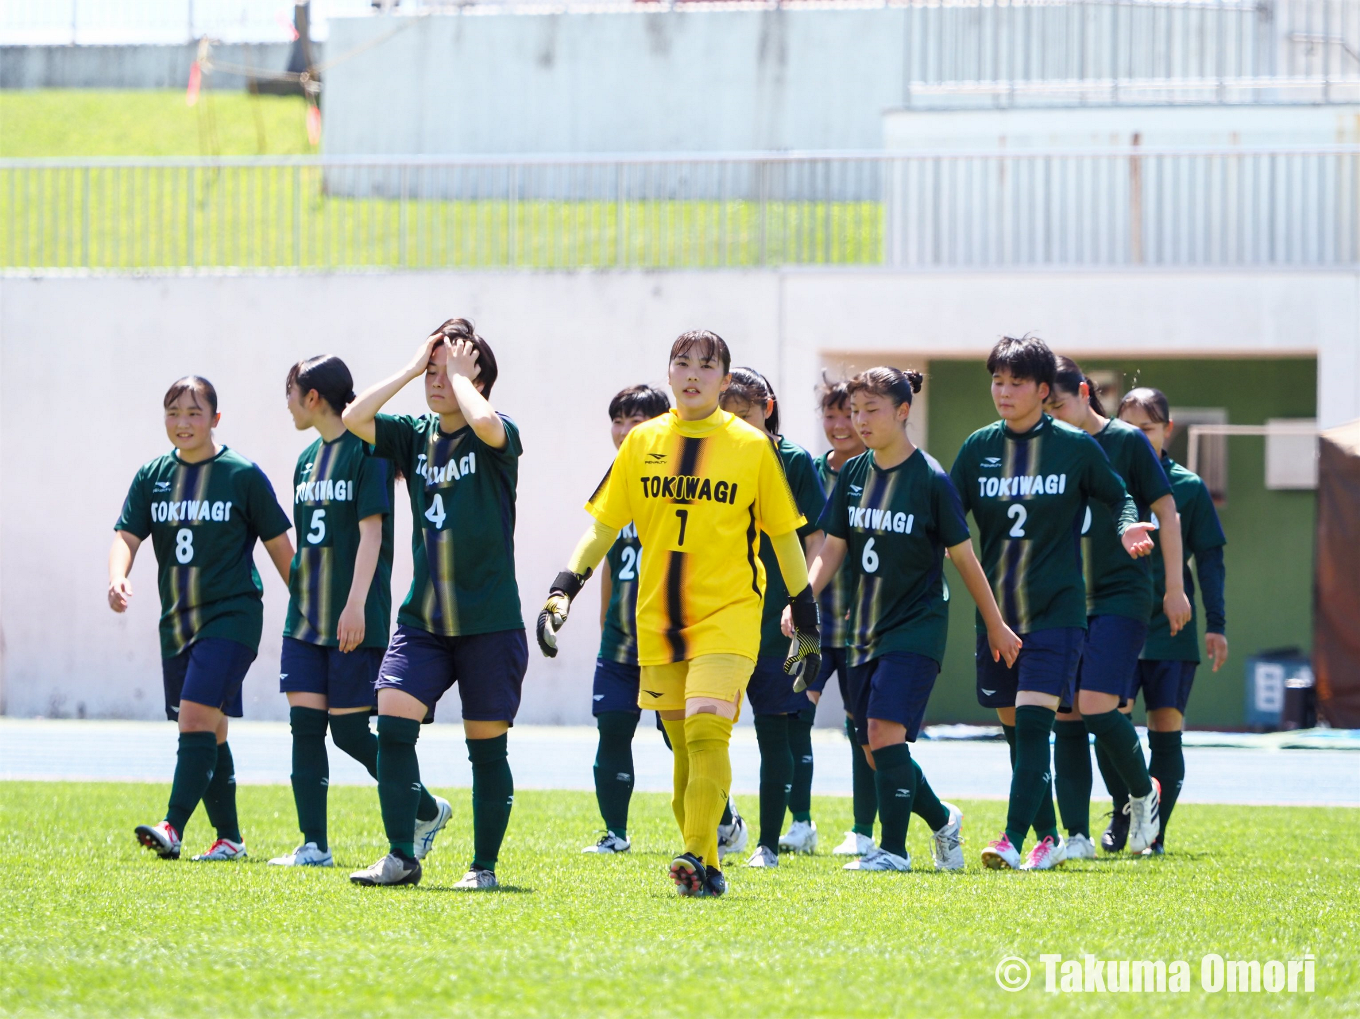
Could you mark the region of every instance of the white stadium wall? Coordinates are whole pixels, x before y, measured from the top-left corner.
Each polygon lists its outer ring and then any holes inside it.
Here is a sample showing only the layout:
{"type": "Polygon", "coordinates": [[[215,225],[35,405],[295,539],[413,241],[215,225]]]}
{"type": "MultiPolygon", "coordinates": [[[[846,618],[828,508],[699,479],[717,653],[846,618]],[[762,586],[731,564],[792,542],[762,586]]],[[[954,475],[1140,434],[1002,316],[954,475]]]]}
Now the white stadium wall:
{"type": "MultiPolygon", "coordinates": [[[[663,382],[667,344],[686,327],[709,326],[729,339],[737,361],[765,369],[780,390],[789,437],[821,449],[811,393],[821,367],[887,353],[899,360],[982,355],[999,333],[1035,329],[1074,353],[1228,357],[1318,353],[1319,416],[1324,427],[1360,416],[1360,274],[1348,272],[915,273],[801,270],[737,273],[286,275],[0,278],[0,696],[9,715],[159,717],[162,704],[156,626],[155,572],[148,553],[133,571],[134,605],[122,618],[107,609],[105,564],[112,526],[135,468],[166,447],[158,404],[169,381],[192,370],[213,379],[221,396],[220,440],[259,462],[286,500],[296,455],[309,439],[293,430],[283,404],[283,379],[293,360],[325,351],[346,358],[360,387],[398,368],[430,328],[452,314],[472,317],[497,350],[502,373],[493,402],[521,424],[524,440],[518,507],[518,569],[526,620],[531,622],[546,586],[588,520],[580,506],[611,460],[605,408],[616,389],[640,381],[663,382]]],[[[590,676],[599,633],[593,585],[565,633],[564,652],[551,663],[532,653],[520,719],[540,723],[588,723],[590,676]]],[[[262,553],[257,555],[265,585],[265,639],[246,685],[246,717],[283,719],[287,712],[275,678],[286,592],[262,553]]],[[[394,594],[399,601],[410,578],[409,518],[400,499],[394,594]]],[[[418,385],[396,400],[399,410],[423,409],[418,385]]],[[[441,720],[456,719],[456,702],[441,706],[441,720]]]]}

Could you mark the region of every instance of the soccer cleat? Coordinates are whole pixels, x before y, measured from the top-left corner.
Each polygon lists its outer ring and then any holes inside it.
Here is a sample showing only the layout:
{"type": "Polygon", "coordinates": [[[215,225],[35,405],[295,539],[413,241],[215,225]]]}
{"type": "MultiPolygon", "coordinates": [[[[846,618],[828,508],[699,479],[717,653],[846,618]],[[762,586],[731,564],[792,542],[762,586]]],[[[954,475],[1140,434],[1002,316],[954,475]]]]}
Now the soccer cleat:
{"type": "Polygon", "coordinates": [[[220,862],[233,861],[246,858],[247,854],[244,844],[222,838],[218,838],[207,851],[191,858],[192,862],[220,862]]]}
{"type": "Polygon", "coordinates": [[[673,859],[670,865],[670,875],[677,888],[679,895],[688,897],[703,895],[708,878],[707,870],[699,858],[686,851],[673,859]]]}
{"type": "Polygon", "coordinates": [[[1112,813],[1110,823],[1100,840],[1102,849],[1109,853],[1118,853],[1124,849],[1127,841],[1129,830],[1129,807],[1126,801],[1122,810],[1112,813]]]}
{"type": "Polygon", "coordinates": [[[1028,871],[1053,869],[1066,861],[1066,850],[1065,843],[1055,842],[1052,836],[1047,836],[1032,848],[1021,868],[1028,871]]]}
{"type": "Polygon", "coordinates": [[[818,839],[817,829],[815,823],[811,821],[794,821],[791,825],[789,831],[779,838],[778,845],[780,851],[787,851],[812,855],[816,850],[818,839]]]}
{"type": "Polygon", "coordinates": [[[962,811],[955,805],[942,801],[941,805],[949,811],[949,817],[946,825],[932,833],[931,844],[931,852],[936,870],[947,871],[964,870],[965,864],[961,843],[961,824],[963,817],[962,811]]]}
{"type": "Polygon", "coordinates": [[[1088,836],[1081,834],[1070,835],[1064,842],[1066,860],[1087,859],[1096,859],[1095,845],[1088,836]]]}
{"type": "Polygon", "coordinates": [[[179,859],[181,852],[181,838],[179,832],[165,820],[153,826],[140,825],[135,828],[136,837],[143,846],[154,851],[161,859],[179,859]]]}
{"type": "Polygon", "coordinates": [[[779,865],[778,855],[766,846],[758,845],[755,851],[747,862],[746,866],[752,868],[773,868],[779,865]]]}
{"type": "Polygon", "coordinates": [[[1155,842],[1160,832],[1160,782],[1153,777],[1151,791],[1144,797],[1130,797],[1129,803],[1130,813],[1129,830],[1127,848],[1131,853],[1140,854],[1155,842]]]}
{"type": "Polygon", "coordinates": [[[703,895],[707,897],[721,897],[727,893],[727,883],[722,871],[714,869],[706,869],[706,876],[703,895]]]}
{"type": "Polygon", "coordinates": [[[1141,856],[1161,856],[1165,855],[1164,844],[1160,838],[1142,852],[1141,856]]]}
{"type": "Polygon", "coordinates": [[[631,847],[631,843],[628,839],[619,837],[607,831],[594,845],[583,848],[582,852],[589,854],[611,854],[628,852],[631,847]]]}
{"type": "Polygon", "coordinates": [[[309,842],[298,847],[290,854],[269,860],[269,865],[278,866],[305,866],[328,867],[333,866],[332,854],[328,851],[323,851],[318,848],[315,842],[309,842]]]}
{"type": "Polygon", "coordinates": [[[720,861],[730,854],[739,854],[746,848],[749,838],[749,829],[744,819],[733,808],[733,822],[729,825],[718,825],[718,855],[720,861]]]}
{"type": "Polygon", "coordinates": [[[500,887],[494,871],[474,866],[452,887],[462,890],[476,890],[481,891],[496,890],[500,887]]]}
{"type": "Polygon", "coordinates": [[[898,856],[884,850],[880,847],[874,847],[870,852],[844,865],[842,869],[861,871],[882,871],[909,872],[911,868],[909,855],[905,857],[898,856]]]}
{"type": "Polygon", "coordinates": [[[350,876],[351,882],[363,886],[381,886],[418,885],[422,876],[422,868],[420,862],[412,858],[390,853],[368,868],[354,872],[350,876]]]}
{"type": "Polygon", "coordinates": [[[832,852],[832,856],[862,856],[876,848],[872,838],[853,831],[845,832],[845,839],[832,852]]]}
{"type": "Polygon", "coordinates": [[[990,842],[981,852],[981,861],[985,867],[992,869],[1019,869],[1021,864],[1020,854],[1010,842],[1007,834],[1003,833],[997,838],[990,842]]]}
{"type": "Polygon", "coordinates": [[[451,806],[447,800],[432,794],[438,808],[436,817],[428,821],[416,821],[414,831],[414,855],[417,860],[424,859],[432,849],[435,838],[447,824],[452,814],[451,806]]]}

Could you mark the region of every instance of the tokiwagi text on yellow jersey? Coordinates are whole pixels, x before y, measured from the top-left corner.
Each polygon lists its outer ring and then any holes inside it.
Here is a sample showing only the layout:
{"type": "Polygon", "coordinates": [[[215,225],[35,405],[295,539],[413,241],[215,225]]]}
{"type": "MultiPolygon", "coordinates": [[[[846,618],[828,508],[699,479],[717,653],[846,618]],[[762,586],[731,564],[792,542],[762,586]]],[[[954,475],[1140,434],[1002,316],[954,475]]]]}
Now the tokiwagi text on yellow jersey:
{"type": "Polygon", "coordinates": [[[758,656],[765,572],[759,556],[760,531],[773,535],[789,533],[806,523],[796,505],[779,458],[769,437],[721,409],[699,421],[684,421],[673,411],[635,427],[626,437],[611,468],[585,507],[603,525],[616,530],[634,521],[642,546],[638,584],[637,625],[639,665],[649,666],[689,660],[708,654],[737,654],[754,660],[758,656]]]}

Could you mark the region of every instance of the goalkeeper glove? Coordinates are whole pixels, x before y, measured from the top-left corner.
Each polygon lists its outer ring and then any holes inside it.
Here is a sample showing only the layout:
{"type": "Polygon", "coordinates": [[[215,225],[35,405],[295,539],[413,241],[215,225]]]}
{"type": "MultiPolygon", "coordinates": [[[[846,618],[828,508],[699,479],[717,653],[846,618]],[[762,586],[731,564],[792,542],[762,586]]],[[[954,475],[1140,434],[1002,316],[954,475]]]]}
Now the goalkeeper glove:
{"type": "Polygon", "coordinates": [[[818,606],[809,584],[797,595],[789,598],[793,629],[789,655],[783,666],[784,673],[794,676],[793,690],[798,693],[802,693],[819,674],[821,662],[818,606]]]}
{"type": "Polygon", "coordinates": [[[551,586],[548,598],[538,617],[536,629],[537,642],[544,656],[551,658],[556,656],[558,650],[556,635],[568,618],[571,600],[579,593],[587,579],[591,576],[592,570],[588,568],[584,575],[566,571],[559,573],[551,586]]]}

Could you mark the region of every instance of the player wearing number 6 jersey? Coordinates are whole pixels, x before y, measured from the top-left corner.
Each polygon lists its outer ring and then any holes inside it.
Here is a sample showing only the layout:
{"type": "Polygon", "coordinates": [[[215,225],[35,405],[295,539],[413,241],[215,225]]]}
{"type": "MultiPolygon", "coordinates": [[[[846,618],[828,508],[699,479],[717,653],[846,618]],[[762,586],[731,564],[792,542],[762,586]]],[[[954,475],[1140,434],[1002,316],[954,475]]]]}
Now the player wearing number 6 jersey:
{"type": "Polygon", "coordinates": [[[215,442],[213,430],[220,418],[215,387],[199,376],[186,376],[173,384],[164,397],[166,431],[174,449],[139,469],[123,507],[109,559],[109,604],[116,613],[125,611],[133,594],[128,574],[141,543],[150,536],[157,561],[161,607],[160,632],[166,713],[180,728],[178,756],[165,820],[135,829],[140,842],[163,858],[178,859],[186,824],[201,799],[218,840],[194,860],[221,861],[246,856],[236,812],[234,765],[227,739],[228,717],[242,717],[242,682],[257,653],[263,621],[261,580],[252,560],[256,540],[260,538],[286,585],[293,552],[287,533],[290,524],[262,470],[238,453],[215,442]]]}
{"type": "Polygon", "coordinates": [[[496,889],[495,866],[513,802],[513,782],[507,758],[507,733],[518,707],[528,654],[514,569],[514,530],[518,458],[522,450],[516,425],[487,402],[498,372],[491,348],[466,319],[451,319],[432,332],[403,371],[367,389],[342,414],[346,427],[372,446],[375,454],[393,460],[406,476],[413,521],[413,583],[398,613],[398,626],[382,662],[378,679],[378,787],[390,854],[350,878],[360,885],[416,884],[422,877],[413,838],[423,792],[415,748],[422,721],[430,718],[440,697],[457,683],[472,774],[474,849],[471,867],[455,888],[496,889]],[[378,414],[383,405],[412,380],[423,375],[429,414],[419,417],[378,414]]]}
{"type": "Polygon", "coordinates": [[[673,809],[685,840],[684,851],[671,862],[671,875],[681,895],[720,895],[726,886],[720,870],[717,829],[732,778],[727,744],[758,653],[766,573],[758,555],[761,532],[769,535],[793,603],[797,634],[786,672],[815,666],[819,647],[816,611],[796,530],[806,522],[797,509],[771,439],[718,407],[721,390],[729,383],[730,355],[725,341],[709,331],[685,333],[672,346],[668,373],[677,409],[633,429],[586,508],[596,520],[554,582],[538,622],[539,645],[551,656],[573,598],[626,523],[635,523],[642,544],[637,615],[641,707],[659,709],[675,755],[673,809]]]}

